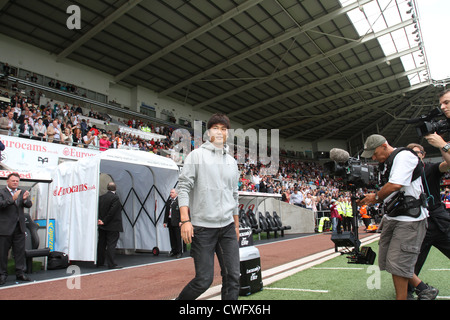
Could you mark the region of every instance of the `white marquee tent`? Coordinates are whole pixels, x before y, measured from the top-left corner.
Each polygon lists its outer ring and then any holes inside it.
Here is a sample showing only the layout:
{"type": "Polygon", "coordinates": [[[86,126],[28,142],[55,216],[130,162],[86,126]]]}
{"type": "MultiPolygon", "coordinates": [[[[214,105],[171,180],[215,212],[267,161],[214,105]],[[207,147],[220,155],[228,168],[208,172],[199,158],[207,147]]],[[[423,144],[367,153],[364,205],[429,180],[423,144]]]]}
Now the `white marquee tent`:
{"type": "Polygon", "coordinates": [[[53,182],[50,188],[48,217],[55,219],[55,250],[67,253],[70,260],[87,261],[96,261],[97,231],[98,199],[109,181],[114,181],[117,186],[117,191],[123,207],[122,214],[124,231],[121,236],[118,244],[118,248],[151,250],[155,247],[162,251],[170,251],[170,242],[167,229],[163,229],[163,222],[165,203],[169,196],[170,189],[176,186],[179,173],[178,166],[170,159],[146,152],[132,150],[110,149],[94,157],[82,159],[76,162],[66,162],[59,165],[52,175],[53,182]]]}

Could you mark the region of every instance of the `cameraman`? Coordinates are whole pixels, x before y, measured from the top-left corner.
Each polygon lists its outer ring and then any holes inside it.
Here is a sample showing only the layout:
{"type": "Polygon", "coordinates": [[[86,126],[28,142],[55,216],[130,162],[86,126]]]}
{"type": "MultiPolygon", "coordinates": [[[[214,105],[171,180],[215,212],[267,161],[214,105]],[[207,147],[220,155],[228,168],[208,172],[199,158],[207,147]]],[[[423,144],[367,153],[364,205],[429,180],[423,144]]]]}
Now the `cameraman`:
{"type": "MultiPolygon", "coordinates": [[[[419,299],[433,299],[438,295],[438,290],[430,286],[424,285],[417,276],[420,272],[424,264],[431,247],[434,246],[450,259],[450,216],[441,201],[440,192],[440,182],[444,173],[449,171],[450,167],[450,144],[445,141],[441,136],[436,133],[432,133],[425,136],[429,144],[440,150],[444,161],[440,163],[423,163],[426,177],[428,190],[430,194],[429,205],[429,214],[427,231],[421,247],[420,252],[415,268],[415,275],[413,279],[410,283],[408,295],[412,295],[413,290],[412,286],[414,286],[419,299]]],[[[440,93],[439,100],[441,109],[447,118],[450,118],[450,90],[448,89],[440,93]]],[[[423,146],[413,143],[407,146],[414,151],[418,155],[422,162],[425,156],[425,152],[423,146]]]]}
{"type": "Polygon", "coordinates": [[[450,89],[446,89],[441,93],[439,97],[439,101],[441,109],[447,118],[450,118],[450,89]]]}
{"type": "MultiPolygon", "coordinates": [[[[410,144],[406,147],[413,150],[418,156],[423,164],[426,178],[425,188],[429,193],[428,208],[429,212],[428,225],[427,231],[421,247],[418,259],[415,266],[415,275],[419,274],[424,264],[430,250],[433,245],[450,259],[450,218],[449,214],[442,203],[440,197],[440,182],[442,177],[450,168],[450,152],[446,152],[442,148],[448,144],[436,132],[425,136],[425,138],[431,145],[440,149],[443,157],[444,161],[440,163],[424,163],[425,153],[423,146],[413,143],[410,144]]],[[[418,277],[414,276],[414,279],[410,283],[408,295],[412,297],[414,286],[419,300],[431,300],[435,299],[439,291],[436,289],[423,283],[418,277]]]]}
{"type": "Polygon", "coordinates": [[[370,158],[384,164],[383,177],[386,182],[378,192],[368,194],[357,203],[361,205],[372,205],[379,202],[390,204],[392,200],[403,194],[405,199],[414,199],[406,209],[399,213],[394,210],[385,213],[382,224],[382,230],[379,242],[379,264],[380,270],[385,270],[392,274],[397,300],[407,300],[408,281],[414,277],[414,269],[422,242],[425,235],[428,210],[419,203],[423,190],[421,174],[423,170],[420,165],[418,157],[410,150],[405,148],[397,150],[392,147],[383,136],[375,134],[368,137],[364,145],[364,151],[361,156],[366,158],[370,158]]]}

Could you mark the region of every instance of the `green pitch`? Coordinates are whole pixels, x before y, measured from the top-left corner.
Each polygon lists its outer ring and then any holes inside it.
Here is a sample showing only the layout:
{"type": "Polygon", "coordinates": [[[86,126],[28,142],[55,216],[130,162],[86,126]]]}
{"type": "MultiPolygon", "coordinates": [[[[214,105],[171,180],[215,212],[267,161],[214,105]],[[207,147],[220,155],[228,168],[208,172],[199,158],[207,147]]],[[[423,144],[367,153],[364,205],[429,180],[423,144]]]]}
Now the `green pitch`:
{"type": "MultiPolygon", "coordinates": [[[[348,255],[342,255],[325,262],[273,283],[264,287],[262,291],[245,297],[240,297],[240,300],[395,300],[395,293],[391,275],[384,271],[379,271],[377,259],[373,265],[348,264],[348,255]]],[[[419,276],[425,282],[439,289],[440,293],[437,300],[444,299],[450,300],[450,263],[447,257],[433,247],[419,276]]],[[[378,241],[368,245],[378,254],[378,241]]]]}

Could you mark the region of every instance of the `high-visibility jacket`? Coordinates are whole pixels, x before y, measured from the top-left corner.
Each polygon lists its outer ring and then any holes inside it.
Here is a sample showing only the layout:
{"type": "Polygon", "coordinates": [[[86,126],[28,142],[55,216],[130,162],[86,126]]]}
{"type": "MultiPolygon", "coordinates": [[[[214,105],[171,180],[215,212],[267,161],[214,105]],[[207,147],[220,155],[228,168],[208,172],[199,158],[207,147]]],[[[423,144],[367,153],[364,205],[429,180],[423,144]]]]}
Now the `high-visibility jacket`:
{"type": "Polygon", "coordinates": [[[370,218],[370,217],[367,213],[367,205],[363,205],[360,209],[360,214],[362,218],[370,218]]]}
{"type": "Polygon", "coordinates": [[[318,228],[318,232],[320,233],[323,232],[323,229],[325,221],[329,221],[330,219],[327,217],[322,217],[319,222],[318,228]]]}
{"type": "Polygon", "coordinates": [[[337,204],[336,208],[337,208],[339,214],[344,217],[345,216],[347,207],[346,208],[345,202],[342,202],[338,201],[337,204]]]}
{"type": "Polygon", "coordinates": [[[353,215],[352,204],[349,202],[347,202],[345,203],[346,207],[346,215],[344,216],[349,217],[353,217],[353,215]]]}

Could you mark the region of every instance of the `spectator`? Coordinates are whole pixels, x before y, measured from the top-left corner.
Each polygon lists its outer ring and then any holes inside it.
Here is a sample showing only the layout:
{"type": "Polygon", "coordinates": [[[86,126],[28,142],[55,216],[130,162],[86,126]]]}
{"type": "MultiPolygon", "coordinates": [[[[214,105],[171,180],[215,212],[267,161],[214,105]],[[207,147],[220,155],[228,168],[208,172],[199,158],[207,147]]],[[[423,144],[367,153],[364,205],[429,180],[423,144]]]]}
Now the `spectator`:
{"type": "Polygon", "coordinates": [[[95,135],[94,137],[91,131],[88,131],[86,135],[83,138],[83,142],[85,146],[85,148],[91,148],[91,149],[96,147],[97,146],[95,140],[95,135]]]}
{"type": "Polygon", "coordinates": [[[313,205],[313,200],[311,195],[312,194],[308,192],[307,194],[306,192],[306,197],[304,198],[305,206],[307,209],[311,209],[312,211],[313,205]]]}
{"type": "Polygon", "coordinates": [[[62,140],[61,138],[62,143],[67,145],[72,146],[73,144],[73,136],[71,132],[70,128],[66,127],[62,135],[62,140]]]}
{"type": "Polygon", "coordinates": [[[19,137],[26,138],[30,138],[30,137],[35,135],[34,132],[34,128],[29,124],[27,119],[25,119],[23,123],[19,125],[19,137]]]}
{"type": "Polygon", "coordinates": [[[290,198],[290,202],[288,203],[298,206],[304,207],[304,203],[303,196],[296,187],[293,194],[291,194],[290,198]]]}
{"type": "Polygon", "coordinates": [[[58,120],[53,120],[52,123],[50,123],[47,129],[48,142],[50,142],[59,143],[61,139],[61,131],[60,126],[58,122],[58,120]]]}
{"type": "Polygon", "coordinates": [[[85,136],[88,131],[88,124],[85,119],[82,119],[81,124],[80,122],[81,133],[83,137],[85,136]]]}
{"type": "Polygon", "coordinates": [[[285,189],[287,188],[283,186],[282,189],[282,201],[285,202],[289,203],[290,201],[290,193],[289,189],[285,189]]]}
{"type": "Polygon", "coordinates": [[[99,133],[99,131],[96,126],[97,125],[93,125],[91,129],[88,131],[91,131],[93,134],[93,136],[98,137],[99,133]]]}
{"type": "Polygon", "coordinates": [[[260,191],[260,184],[261,178],[258,173],[258,172],[255,171],[252,176],[252,183],[253,183],[255,187],[255,191],[258,192],[260,191]]]}
{"type": "Polygon", "coordinates": [[[72,142],[74,146],[79,146],[81,147],[83,143],[83,137],[81,133],[81,129],[77,127],[73,129],[72,142]]]}
{"type": "Polygon", "coordinates": [[[101,135],[101,139],[99,141],[99,150],[102,151],[106,151],[111,145],[111,141],[108,140],[108,136],[106,134],[102,134],[104,135],[101,135]]]}
{"type": "Polygon", "coordinates": [[[0,119],[0,134],[3,134],[11,136],[17,129],[16,123],[14,119],[14,112],[10,111],[7,116],[0,119]]]}
{"type": "Polygon", "coordinates": [[[35,132],[36,136],[42,138],[46,138],[47,136],[47,129],[43,122],[43,120],[41,117],[37,119],[39,120],[35,126],[35,132]]]}

